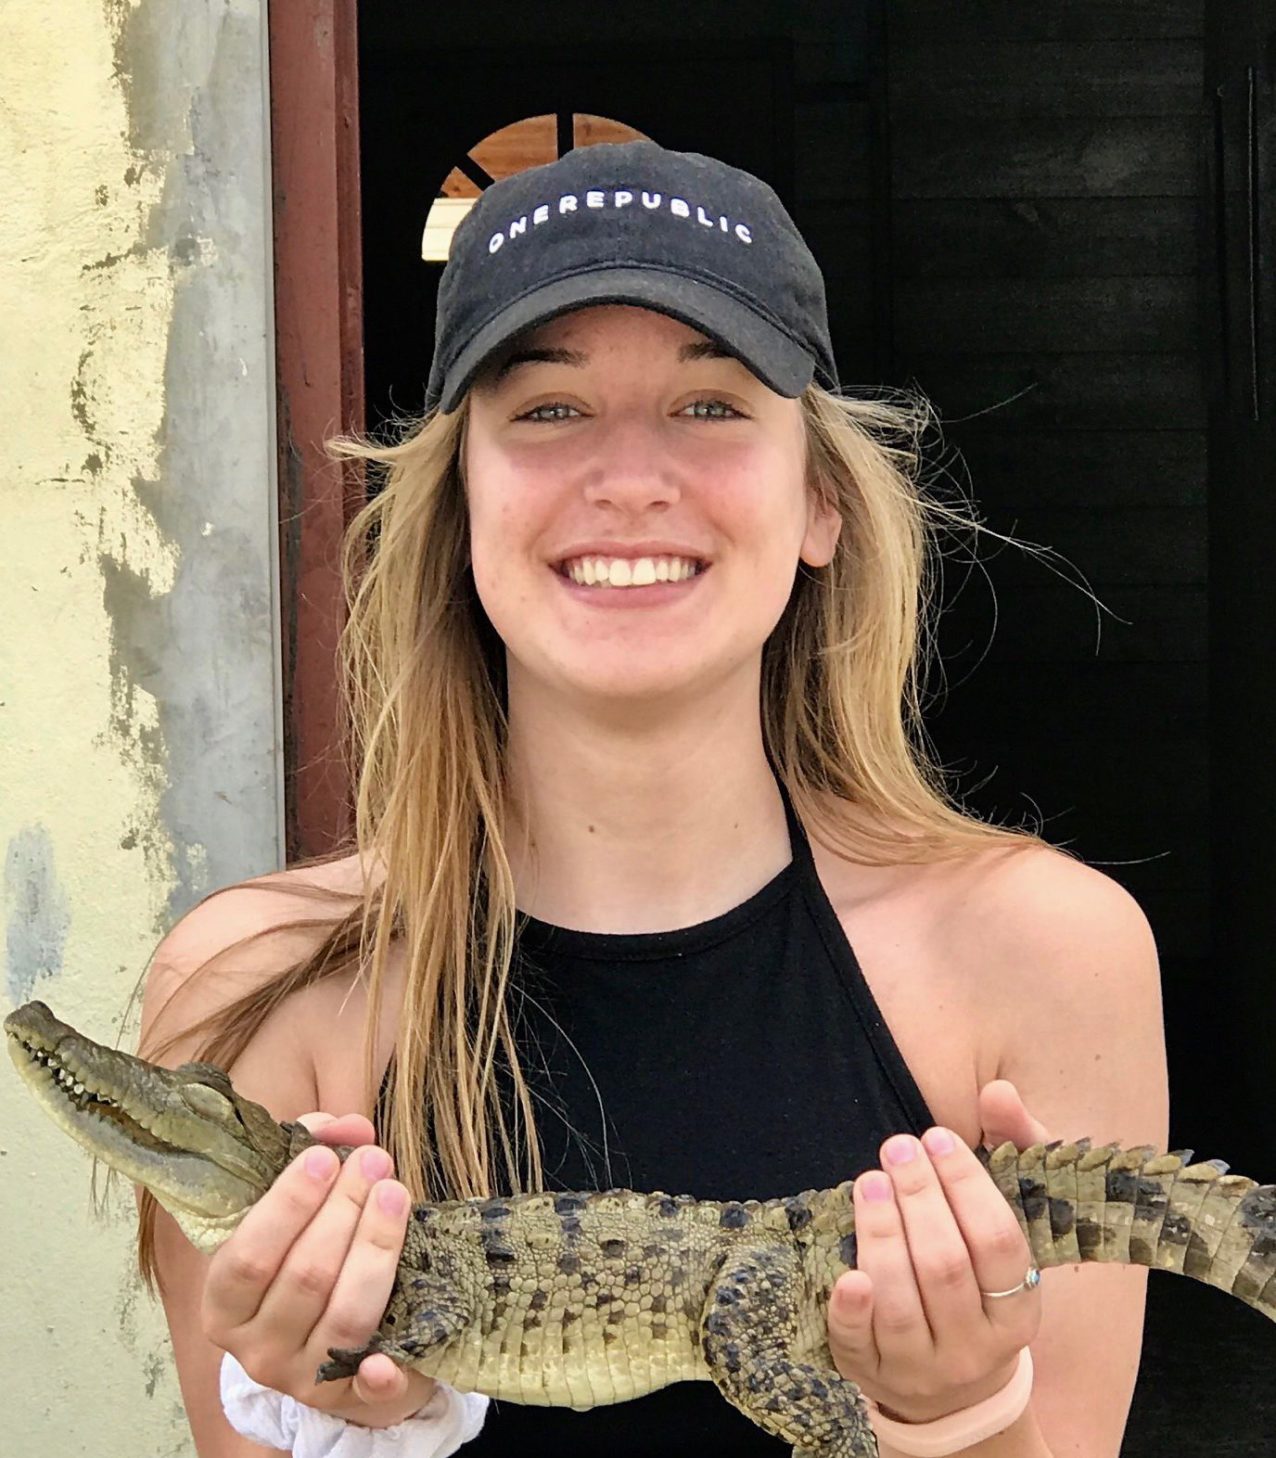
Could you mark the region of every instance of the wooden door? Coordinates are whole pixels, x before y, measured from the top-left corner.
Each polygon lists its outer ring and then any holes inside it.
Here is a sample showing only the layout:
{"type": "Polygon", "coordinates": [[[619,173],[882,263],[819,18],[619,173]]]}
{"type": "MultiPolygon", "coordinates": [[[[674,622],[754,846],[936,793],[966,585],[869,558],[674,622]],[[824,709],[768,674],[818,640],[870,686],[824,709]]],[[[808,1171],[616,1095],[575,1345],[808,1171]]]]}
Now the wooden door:
{"type": "Polygon", "coordinates": [[[269,10],[278,441],[286,849],[288,862],[329,851],[350,837],[352,799],[336,686],[335,652],[344,614],[338,567],[341,535],[363,496],[363,476],[357,465],[332,463],[323,452],[324,438],[364,428],[364,393],[358,161],[356,0],[290,0],[269,10]]]}

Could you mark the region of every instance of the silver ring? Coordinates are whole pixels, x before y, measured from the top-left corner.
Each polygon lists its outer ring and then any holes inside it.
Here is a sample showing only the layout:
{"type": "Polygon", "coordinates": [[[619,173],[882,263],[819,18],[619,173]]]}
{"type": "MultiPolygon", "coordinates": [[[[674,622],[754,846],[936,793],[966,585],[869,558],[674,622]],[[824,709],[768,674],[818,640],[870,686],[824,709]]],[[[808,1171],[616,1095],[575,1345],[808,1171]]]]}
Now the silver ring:
{"type": "Polygon", "coordinates": [[[1007,1290],[995,1292],[988,1292],[980,1290],[979,1294],[986,1299],[1000,1299],[1016,1295],[1025,1290],[1034,1290],[1041,1282],[1041,1272],[1035,1264],[1029,1267],[1024,1279],[1017,1285],[1007,1290]]]}

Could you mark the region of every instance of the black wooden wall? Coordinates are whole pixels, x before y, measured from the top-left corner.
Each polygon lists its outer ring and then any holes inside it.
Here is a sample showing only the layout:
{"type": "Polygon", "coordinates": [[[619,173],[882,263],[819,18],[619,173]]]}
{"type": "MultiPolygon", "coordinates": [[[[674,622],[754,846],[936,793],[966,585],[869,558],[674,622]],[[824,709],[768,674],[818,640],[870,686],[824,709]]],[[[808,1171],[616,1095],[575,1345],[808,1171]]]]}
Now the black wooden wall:
{"type": "MultiPolygon", "coordinates": [[[[592,112],[632,124],[668,146],[708,152],[767,177],[785,200],[825,270],[836,354],[847,385],[918,384],[942,411],[950,464],[990,528],[1054,549],[1058,571],[1087,581],[1108,612],[1035,559],[985,539],[975,568],[952,545],[940,637],[947,689],[937,680],[927,726],[973,807],[1002,819],[1031,820],[1127,885],[1149,914],[1163,959],[1175,1141],[1276,1176],[1264,1100],[1272,1002],[1259,932],[1276,918],[1261,794],[1275,772],[1247,727],[1275,718],[1249,688],[1255,661],[1276,662],[1254,620],[1276,615],[1261,545],[1238,513],[1246,500],[1271,520],[1271,452],[1220,417],[1220,391],[1244,395],[1249,377],[1220,380],[1214,93],[1220,38],[1267,0],[1153,0],[808,0],[708,0],[607,7],[590,0],[503,0],[480,7],[361,6],[361,103],[368,397],[373,420],[418,406],[429,365],[438,267],[419,262],[420,230],[438,184],[463,152],[496,128],[545,111],[592,112]]],[[[1237,1457],[1270,1453],[1276,1421],[1272,1329],[1234,1301],[1185,1281],[1154,1277],[1144,1366],[1125,1452],[1133,1458],[1205,1448],[1237,1457]]],[[[1244,64],[1230,82],[1228,146],[1248,157],[1249,134],[1234,135],[1244,64]]],[[[1232,226],[1250,227],[1247,199],[1232,197],[1232,226]]],[[[1251,348],[1238,319],[1233,355],[1251,348]]]]}
{"type": "MultiPolygon", "coordinates": [[[[1247,738],[1244,709],[1251,672],[1229,643],[1230,672],[1220,674],[1218,607],[1234,618],[1231,574],[1211,582],[1211,516],[1243,543],[1247,527],[1219,502],[1236,497],[1229,470],[1210,467],[1210,405],[1219,339],[1206,283],[1216,270],[1205,6],[1177,1],[1042,5],[901,0],[886,6],[892,379],[915,378],[938,403],[987,525],[1055,549],[1113,613],[1099,618],[1085,596],[1018,552],[985,547],[987,580],[972,574],[946,614],[939,639],[950,687],[927,721],[943,756],[967,769],[971,803],[994,813],[1039,812],[1047,835],[1109,871],[1138,897],[1154,926],[1162,961],[1173,1092],[1173,1139],[1262,1174],[1274,1145],[1245,1077],[1262,1083],[1260,1009],[1273,1006],[1250,921],[1218,936],[1211,914],[1261,897],[1268,852],[1252,822],[1267,816],[1250,767],[1231,768],[1247,738]],[[1243,781],[1229,805],[1245,804],[1250,819],[1219,825],[1218,771],[1243,781]],[[1220,850],[1231,895],[1218,894],[1220,850]]],[[[1212,1450],[1267,1454],[1276,1402],[1267,1374],[1276,1343],[1261,1321],[1206,1290],[1153,1280],[1145,1360],[1125,1453],[1183,1451],[1196,1413],[1219,1422],[1212,1450]]]]}
{"type": "MultiPolygon", "coordinates": [[[[887,7],[894,374],[918,379],[939,405],[988,526],[1054,549],[1058,571],[1088,582],[1111,616],[1037,559],[985,544],[987,580],[972,576],[940,634],[951,690],[930,718],[939,747],[987,781],[972,801],[1003,812],[1041,813],[1047,836],[1101,865],[1136,894],[1155,926],[1169,995],[1194,1000],[1209,982],[1206,412],[1198,323],[1199,138],[1203,100],[1203,18],[1199,4],[950,5],[939,0],[903,0],[887,7]]],[[[1201,1067],[1195,1020],[1175,1024],[1178,1109],[1216,1102],[1217,1057],[1201,1067]]]]}

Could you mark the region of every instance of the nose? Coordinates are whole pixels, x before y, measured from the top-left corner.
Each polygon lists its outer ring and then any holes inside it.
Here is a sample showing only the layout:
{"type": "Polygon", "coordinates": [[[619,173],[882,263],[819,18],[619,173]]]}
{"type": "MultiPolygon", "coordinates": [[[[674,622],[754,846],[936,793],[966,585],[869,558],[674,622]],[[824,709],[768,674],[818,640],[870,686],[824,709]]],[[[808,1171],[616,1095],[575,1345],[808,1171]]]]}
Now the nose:
{"type": "Polygon", "coordinates": [[[681,495],[678,467],[657,426],[640,420],[616,420],[602,436],[596,457],[591,461],[584,482],[584,497],[592,505],[611,506],[621,511],[637,514],[652,509],[661,510],[676,503],[681,495]]]}

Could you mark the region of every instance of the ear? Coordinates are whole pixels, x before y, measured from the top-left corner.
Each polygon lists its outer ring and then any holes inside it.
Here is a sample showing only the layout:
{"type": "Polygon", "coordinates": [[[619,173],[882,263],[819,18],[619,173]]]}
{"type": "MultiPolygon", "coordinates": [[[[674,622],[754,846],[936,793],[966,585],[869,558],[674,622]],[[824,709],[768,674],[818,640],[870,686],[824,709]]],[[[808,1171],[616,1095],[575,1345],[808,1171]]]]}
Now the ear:
{"type": "Polygon", "coordinates": [[[807,524],[800,551],[800,559],[811,567],[824,567],[832,561],[843,523],[842,516],[816,487],[812,486],[808,490],[807,524]]]}

